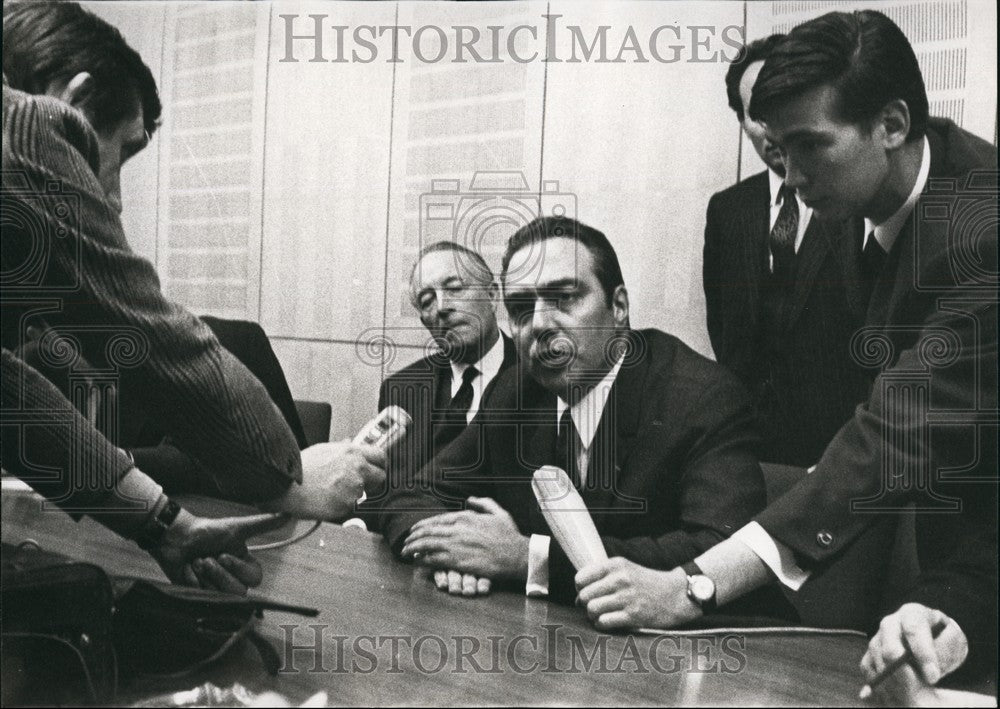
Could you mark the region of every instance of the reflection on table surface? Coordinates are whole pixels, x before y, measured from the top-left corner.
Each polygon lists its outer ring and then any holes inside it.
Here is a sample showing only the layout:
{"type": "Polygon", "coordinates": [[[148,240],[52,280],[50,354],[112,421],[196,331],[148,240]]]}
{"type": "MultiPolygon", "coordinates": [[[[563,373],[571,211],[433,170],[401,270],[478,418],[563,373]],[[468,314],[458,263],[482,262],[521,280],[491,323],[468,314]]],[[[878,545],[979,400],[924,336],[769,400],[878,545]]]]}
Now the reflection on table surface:
{"type": "MultiPolygon", "coordinates": [[[[452,597],[437,590],[423,571],[394,560],[379,535],[324,523],[316,532],[292,546],[257,553],[266,573],[257,595],[321,609],[318,619],[267,612],[259,629],[280,653],[284,667],[277,677],[267,676],[253,647],[241,646],[208,670],[183,679],[124,687],[121,699],[190,688],[208,681],[223,687],[239,682],[254,691],[274,690],[297,703],[324,689],[332,704],[484,704],[745,705],[854,704],[862,680],[857,666],[867,642],[858,634],[755,633],[737,630],[708,630],[695,634],[611,635],[595,632],[581,610],[501,590],[485,598],[452,597]]],[[[34,538],[42,547],[95,563],[112,573],[162,578],[159,568],[145,553],[86,518],[77,524],[59,510],[41,510],[39,497],[3,492],[2,536],[8,544],[34,538]]]]}

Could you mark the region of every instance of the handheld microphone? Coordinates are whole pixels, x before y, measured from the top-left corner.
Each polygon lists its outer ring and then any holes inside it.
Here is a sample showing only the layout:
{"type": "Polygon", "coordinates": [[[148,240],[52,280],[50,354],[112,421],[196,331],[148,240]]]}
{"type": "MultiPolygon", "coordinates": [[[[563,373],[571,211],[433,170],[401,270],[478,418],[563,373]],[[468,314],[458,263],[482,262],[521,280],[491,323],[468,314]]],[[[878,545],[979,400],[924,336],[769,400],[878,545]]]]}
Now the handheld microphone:
{"type": "MultiPolygon", "coordinates": [[[[365,424],[353,440],[353,444],[377,446],[386,452],[396,443],[404,437],[412,420],[409,414],[399,406],[392,405],[385,408],[374,418],[365,424]]],[[[368,529],[362,518],[353,518],[344,522],[342,526],[368,529]]],[[[357,500],[358,504],[363,503],[368,497],[363,491],[361,497],[357,500]]]]}
{"type": "Polygon", "coordinates": [[[408,413],[399,406],[391,405],[382,410],[376,417],[369,421],[353,439],[353,444],[376,446],[386,451],[406,434],[408,426],[412,423],[412,419],[408,413]]]}
{"type": "Polygon", "coordinates": [[[577,571],[590,564],[608,560],[607,554],[592,518],[582,498],[565,472],[556,466],[543,466],[533,473],[532,487],[544,518],[553,534],[577,571]]]}

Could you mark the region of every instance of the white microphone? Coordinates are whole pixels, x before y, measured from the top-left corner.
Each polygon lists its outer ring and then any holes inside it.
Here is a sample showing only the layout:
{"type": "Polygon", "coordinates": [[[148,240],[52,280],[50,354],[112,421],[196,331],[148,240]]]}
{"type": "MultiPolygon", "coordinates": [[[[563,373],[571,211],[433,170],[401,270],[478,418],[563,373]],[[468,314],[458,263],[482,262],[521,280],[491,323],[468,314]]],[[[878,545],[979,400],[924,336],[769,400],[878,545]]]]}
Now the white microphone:
{"type": "Polygon", "coordinates": [[[551,531],[577,571],[590,564],[608,560],[607,554],[592,518],[582,498],[565,472],[556,466],[543,466],[533,473],[532,487],[542,513],[551,531]]]}
{"type": "MultiPolygon", "coordinates": [[[[412,419],[408,413],[399,406],[391,405],[382,410],[379,414],[365,425],[353,439],[353,443],[357,445],[370,445],[378,447],[387,452],[391,447],[405,436],[412,419]]],[[[353,518],[344,522],[342,526],[347,527],[358,527],[362,529],[367,529],[364,521],[359,518],[353,518]]],[[[357,502],[361,503],[368,499],[364,490],[357,502]]]]}

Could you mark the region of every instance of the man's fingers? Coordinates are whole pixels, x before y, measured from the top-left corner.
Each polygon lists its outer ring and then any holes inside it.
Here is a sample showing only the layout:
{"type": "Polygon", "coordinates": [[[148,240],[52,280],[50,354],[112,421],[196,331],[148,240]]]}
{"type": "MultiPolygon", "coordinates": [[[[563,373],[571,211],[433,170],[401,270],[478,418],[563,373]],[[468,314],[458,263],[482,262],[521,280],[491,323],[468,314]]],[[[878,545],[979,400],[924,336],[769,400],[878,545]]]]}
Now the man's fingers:
{"type": "Polygon", "coordinates": [[[462,574],[457,571],[449,570],[448,573],[448,593],[455,595],[460,595],[462,592],[462,574]]]}
{"type": "Polygon", "coordinates": [[[223,554],[218,557],[219,562],[225,570],[231,574],[244,585],[251,588],[259,585],[263,579],[263,572],[259,563],[251,556],[245,558],[241,558],[228,554],[223,554]]]}
{"type": "Polygon", "coordinates": [[[466,596],[475,596],[477,592],[477,577],[471,574],[462,574],[462,594],[466,596]]]}
{"type": "Polygon", "coordinates": [[[184,584],[198,589],[201,585],[198,578],[190,564],[185,564],[181,571],[181,577],[184,584]]]}
{"type": "Polygon", "coordinates": [[[963,664],[968,654],[968,640],[957,622],[944,615],[945,626],[935,641],[938,652],[939,668],[943,676],[952,672],[963,664]]]}
{"type": "Polygon", "coordinates": [[[211,588],[238,595],[246,595],[247,587],[222,567],[216,559],[209,557],[196,561],[196,570],[202,582],[211,588]]]}
{"type": "Polygon", "coordinates": [[[422,537],[411,541],[407,540],[401,550],[402,557],[410,557],[418,554],[425,556],[438,552],[444,552],[448,551],[451,545],[447,538],[437,537],[422,537]]]}
{"type": "Polygon", "coordinates": [[[590,618],[595,619],[605,614],[615,611],[623,609],[625,604],[620,594],[614,592],[614,594],[602,596],[595,598],[586,603],[587,614],[590,618]]]}
{"type": "Polygon", "coordinates": [[[252,537],[279,528],[287,522],[289,516],[278,513],[272,513],[230,518],[218,521],[229,527],[236,539],[241,543],[252,537]]]}
{"type": "MultiPolygon", "coordinates": [[[[929,617],[922,613],[901,613],[900,617],[901,639],[912,653],[915,664],[926,681],[930,684],[936,684],[942,675],[939,665],[929,617]]],[[[897,650],[896,646],[891,646],[892,652],[897,650]]]]}
{"type": "Polygon", "coordinates": [[[366,491],[380,488],[384,483],[386,476],[384,467],[379,467],[373,464],[367,462],[359,467],[363,483],[363,487],[366,491]]]}
{"type": "Polygon", "coordinates": [[[412,531],[430,526],[450,526],[468,516],[468,513],[464,511],[456,511],[443,513],[427,518],[418,521],[412,525],[411,530],[412,531]]]}
{"type": "Polygon", "coordinates": [[[575,574],[575,584],[577,589],[580,590],[587,586],[592,584],[600,579],[605,577],[610,570],[609,562],[599,562],[586,566],[575,574]]]}
{"type": "Polygon", "coordinates": [[[598,629],[607,630],[622,628],[629,628],[634,625],[630,617],[627,612],[620,610],[604,614],[597,618],[593,623],[598,629]]]}
{"type": "Polygon", "coordinates": [[[477,497],[469,496],[466,501],[469,508],[477,512],[491,514],[506,514],[506,510],[491,498],[485,497],[477,497]]]}
{"type": "Polygon", "coordinates": [[[581,603],[585,605],[595,598],[609,595],[619,590],[620,580],[617,574],[604,576],[584,587],[580,589],[578,596],[581,603]]]}
{"type": "Polygon", "coordinates": [[[480,595],[488,595],[491,590],[491,579],[481,577],[477,579],[477,593],[480,595]]]}
{"type": "Polygon", "coordinates": [[[358,444],[357,449],[368,463],[378,469],[384,470],[386,466],[386,461],[387,457],[385,452],[381,447],[364,444],[358,444]]]}

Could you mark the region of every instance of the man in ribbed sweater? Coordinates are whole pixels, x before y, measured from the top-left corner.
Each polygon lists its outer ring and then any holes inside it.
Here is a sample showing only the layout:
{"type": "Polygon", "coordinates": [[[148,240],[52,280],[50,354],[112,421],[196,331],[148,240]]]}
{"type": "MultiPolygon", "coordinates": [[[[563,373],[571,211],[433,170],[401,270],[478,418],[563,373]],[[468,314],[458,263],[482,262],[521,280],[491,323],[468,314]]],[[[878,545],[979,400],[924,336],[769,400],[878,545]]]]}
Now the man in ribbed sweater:
{"type": "Polygon", "coordinates": [[[224,348],[200,319],[163,297],[153,265],[132,252],[122,230],[119,174],[123,162],[143,148],[157,125],[161,108],[153,75],[116,29],[73,3],[9,3],[4,6],[3,167],[2,312],[3,346],[16,353],[24,346],[27,330],[42,321],[95,368],[118,364],[118,387],[139,395],[158,416],[173,445],[194,461],[199,471],[198,491],[223,498],[256,503],[302,517],[336,519],[348,516],[364,486],[379,485],[384,476],[384,455],[374,448],[334,442],[310,453],[305,472],[295,439],[264,387],[224,348]]]}

